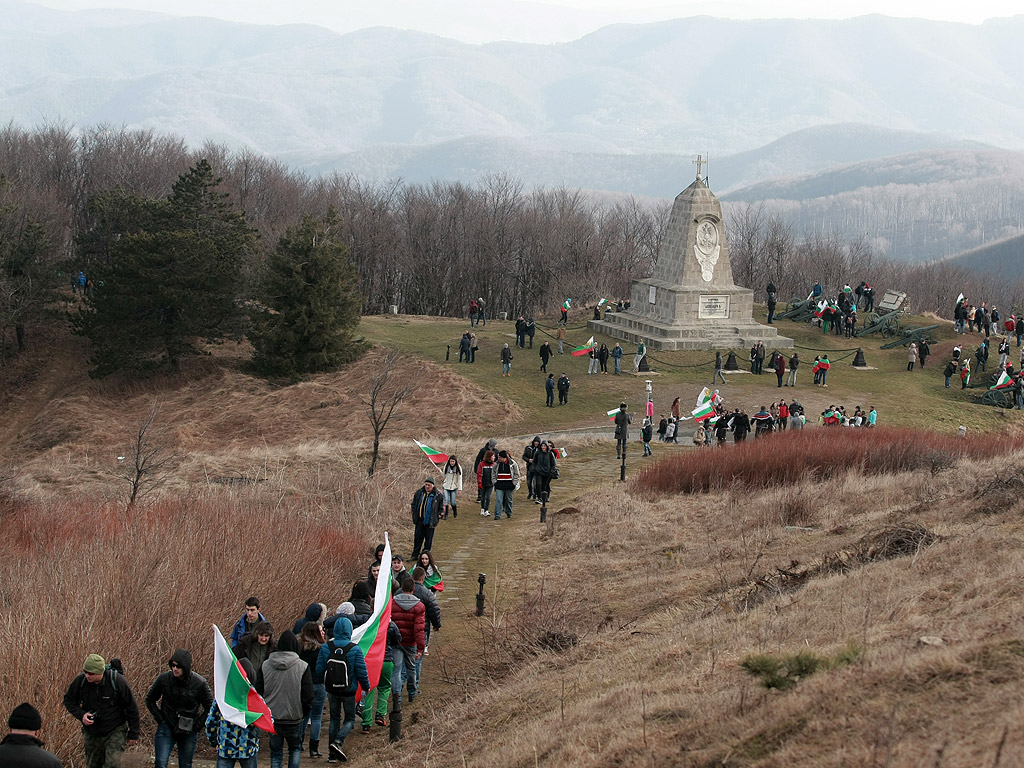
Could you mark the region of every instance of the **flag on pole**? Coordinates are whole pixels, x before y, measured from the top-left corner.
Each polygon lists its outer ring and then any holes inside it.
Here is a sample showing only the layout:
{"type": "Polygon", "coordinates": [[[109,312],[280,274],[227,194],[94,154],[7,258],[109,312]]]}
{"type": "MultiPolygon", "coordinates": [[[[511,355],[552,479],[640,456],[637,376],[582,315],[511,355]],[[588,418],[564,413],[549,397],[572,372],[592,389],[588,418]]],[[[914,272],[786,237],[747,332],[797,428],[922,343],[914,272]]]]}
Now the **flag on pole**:
{"type": "Polygon", "coordinates": [[[427,574],[424,581],[424,585],[428,588],[440,592],[444,591],[445,585],[439,569],[434,565],[431,572],[427,574]]]}
{"type": "Polygon", "coordinates": [[[589,353],[590,349],[594,344],[594,338],[592,335],[589,340],[585,344],[575,348],[571,352],[572,356],[581,356],[589,353]]]}
{"type": "Polygon", "coordinates": [[[1002,370],[998,379],[994,385],[989,389],[991,390],[1002,389],[1013,385],[1013,379],[1007,375],[1006,370],[1002,370]]]}
{"type": "Polygon", "coordinates": [[[568,455],[566,449],[562,448],[554,448],[553,451],[557,458],[564,458],[568,455]]]}
{"type": "Polygon", "coordinates": [[[698,422],[708,419],[715,414],[715,410],[710,402],[707,402],[702,405],[697,405],[699,406],[692,411],[693,418],[698,422]]]}
{"type": "Polygon", "coordinates": [[[616,415],[621,409],[617,407],[607,412],[607,416],[610,420],[614,421],[616,415]]]}
{"type": "MultiPolygon", "coordinates": [[[[369,680],[376,681],[380,678],[388,628],[391,618],[391,598],[392,580],[389,576],[377,579],[374,600],[374,610],[368,621],[352,630],[351,642],[356,643],[363,652],[369,680]]],[[[382,564],[391,562],[391,550],[388,536],[385,532],[385,547],[381,560],[382,564]]],[[[360,688],[357,694],[357,702],[366,692],[360,688]]],[[[385,572],[382,566],[382,577],[385,572]]]]}
{"type": "Polygon", "coordinates": [[[705,386],[702,390],[697,399],[696,404],[699,407],[706,403],[712,401],[711,392],[708,387],[705,386]]]}
{"type": "Polygon", "coordinates": [[[225,720],[241,727],[253,725],[272,734],[276,733],[271,712],[265,701],[256,691],[251,684],[218,627],[214,624],[214,688],[215,698],[221,713],[225,720]]]}
{"type": "Polygon", "coordinates": [[[415,443],[423,452],[426,456],[439,470],[448,462],[449,456],[426,445],[414,439],[415,443]]]}

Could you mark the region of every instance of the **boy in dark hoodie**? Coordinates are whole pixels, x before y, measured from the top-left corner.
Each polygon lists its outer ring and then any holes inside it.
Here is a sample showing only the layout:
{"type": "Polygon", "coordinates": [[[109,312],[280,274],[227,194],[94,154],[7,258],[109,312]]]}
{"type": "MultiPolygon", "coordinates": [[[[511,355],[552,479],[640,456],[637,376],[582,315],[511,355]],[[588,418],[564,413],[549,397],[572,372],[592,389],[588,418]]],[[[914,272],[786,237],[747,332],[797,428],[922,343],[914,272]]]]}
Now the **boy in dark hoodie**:
{"type": "Polygon", "coordinates": [[[277,648],[257,671],[254,686],[263,697],[273,716],[275,733],[269,736],[270,762],[272,768],[281,768],[283,760],[283,746],[287,740],[289,753],[288,762],[289,768],[299,768],[302,749],[302,725],[311,708],[314,694],[311,672],[307,664],[299,658],[299,643],[293,632],[284,631],[279,638],[277,648]]]}
{"type": "Polygon", "coordinates": [[[192,656],[186,649],[176,649],[168,663],[170,669],[157,677],[145,697],[145,704],[157,723],[154,747],[154,768],[167,768],[169,758],[174,746],[178,748],[178,765],[182,768],[191,768],[198,735],[204,728],[206,720],[214,699],[212,691],[205,678],[192,671],[192,656]]]}
{"type": "Polygon", "coordinates": [[[403,684],[407,684],[408,695],[410,704],[414,701],[418,692],[416,685],[415,663],[422,656],[426,646],[425,636],[426,610],[424,604],[414,595],[415,585],[412,578],[407,578],[402,585],[402,592],[392,599],[392,619],[398,626],[402,635],[401,652],[395,659],[393,687],[400,696],[403,684]]]}
{"type": "Polygon", "coordinates": [[[344,762],[348,760],[343,750],[344,741],[354,726],[355,718],[357,683],[365,692],[371,689],[362,648],[351,642],[352,624],[346,616],[339,616],[335,622],[333,639],[322,647],[316,663],[316,671],[318,675],[326,673],[328,660],[336,649],[343,649],[351,645],[345,654],[353,684],[349,692],[339,695],[328,692],[330,714],[329,737],[330,758],[344,762]],[[340,717],[343,710],[344,720],[340,717]]]}

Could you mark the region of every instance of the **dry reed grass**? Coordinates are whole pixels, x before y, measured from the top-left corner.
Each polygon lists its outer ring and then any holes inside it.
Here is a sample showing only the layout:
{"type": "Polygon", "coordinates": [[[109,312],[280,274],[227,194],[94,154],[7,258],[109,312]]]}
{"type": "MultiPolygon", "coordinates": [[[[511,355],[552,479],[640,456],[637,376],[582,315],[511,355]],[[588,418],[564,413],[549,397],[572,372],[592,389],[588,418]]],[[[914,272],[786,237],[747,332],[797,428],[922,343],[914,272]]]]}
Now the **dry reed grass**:
{"type": "Polygon", "coordinates": [[[934,476],[927,467],[890,475],[843,472],[827,483],[804,480],[785,488],[724,490],[698,496],[661,496],[649,503],[619,487],[591,492],[577,503],[581,513],[557,517],[552,530],[535,542],[532,560],[545,566],[504,577],[521,587],[507,598],[506,641],[520,645],[507,679],[470,681],[438,710],[444,714],[411,727],[405,742],[373,756],[392,766],[721,766],[989,766],[1001,749],[1002,765],[1013,765],[1024,744],[1019,727],[1024,666],[1023,621],[1018,608],[1024,595],[1024,563],[1019,556],[1019,503],[978,514],[963,511],[998,478],[1019,474],[1020,452],[981,460],[962,459],[951,471],[934,476]],[[809,579],[801,591],[780,595],[742,613],[715,597],[773,571],[853,547],[869,531],[901,521],[923,526],[943,538],[908,554],[809,579]],[[802,652],[851,662],[802,679],[788,691],[767,691],[739,666],[751,654],[795,655],[802,652]],[[823,500],[811,530],[790,529],[776,505],[798,495],[823,500]],[[557,613],[536,610],[542,582],[545,594],[565,595],[573,610],[557,613]],[[552,629],[574,635],[578,642],[552,650],[539,641],[552,629]],[[924,635],[942,637],[942,646],[920,644],[924,635]]]}

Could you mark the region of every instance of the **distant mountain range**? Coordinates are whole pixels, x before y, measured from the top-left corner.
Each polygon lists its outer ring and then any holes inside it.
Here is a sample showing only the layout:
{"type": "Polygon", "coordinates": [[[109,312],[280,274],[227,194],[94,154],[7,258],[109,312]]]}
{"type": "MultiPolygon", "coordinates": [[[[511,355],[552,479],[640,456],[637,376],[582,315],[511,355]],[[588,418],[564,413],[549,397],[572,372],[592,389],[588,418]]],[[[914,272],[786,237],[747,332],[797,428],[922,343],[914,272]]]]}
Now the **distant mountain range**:
{"type": "Polygon", "coordinates": [[[61,120],[81,126],[108,123],[179,134],[196,147],[209,140],[235,147],[249,146],[313,173],[338,170],[373,178],[477,180],[495,172],[520,177],[528,187],[561,185],[660,198],[676,195],[694,177],[693,155],[710,153],[709,181],[729,201],[766,201],[791,215],[797,227],[832,227],[869,234],[880,250],[911,258],[935,258],[1021,231],[1018,171],[1024,136],[1024,16],[972,25],[870,16],[844,21],[786,20],[733,21],[701,17],[649,24],[609,26],[570,43],[550,45],[506,43],[471,45],[423,33],[378,28],[342,35],[311,25],[263,26],[123,11],[61,12],[16,0],[0,0],[0,120],[27,127],[61,120]],[[944,196],[969,192],[984,210],[994,200],[1003,206],[995,220],[967,222],[969,212],[931,209],[944,196]],[[943,236],[950,221],[958,237],[943,236]]]}

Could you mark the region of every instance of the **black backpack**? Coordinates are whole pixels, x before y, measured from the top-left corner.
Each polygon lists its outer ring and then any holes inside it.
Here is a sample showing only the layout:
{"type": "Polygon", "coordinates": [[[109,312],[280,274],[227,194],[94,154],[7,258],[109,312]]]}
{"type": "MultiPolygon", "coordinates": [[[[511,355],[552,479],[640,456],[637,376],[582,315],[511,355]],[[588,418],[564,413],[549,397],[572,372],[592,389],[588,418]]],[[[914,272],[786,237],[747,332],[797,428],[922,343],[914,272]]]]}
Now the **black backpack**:
{"type": "Polygon", "coordinates": [[[356,683],[353,677],[347,657],[348,650],[356,647],[356,643],[350,643],[342,648],[337,647],[333,640],[329,640],[328,645],[330,654],[326,666],[324,682],[326,692],[338,696],[345,696],[354,694],[356,689],[356,683]]]}

